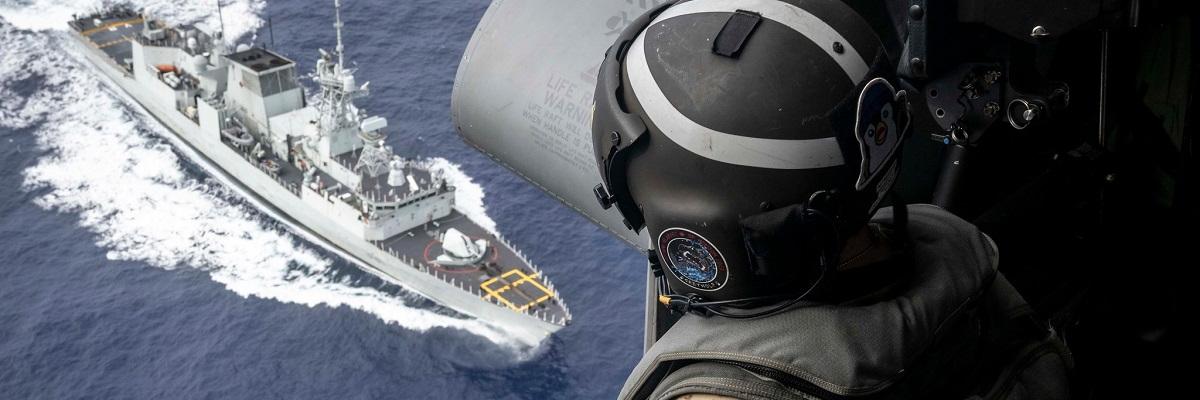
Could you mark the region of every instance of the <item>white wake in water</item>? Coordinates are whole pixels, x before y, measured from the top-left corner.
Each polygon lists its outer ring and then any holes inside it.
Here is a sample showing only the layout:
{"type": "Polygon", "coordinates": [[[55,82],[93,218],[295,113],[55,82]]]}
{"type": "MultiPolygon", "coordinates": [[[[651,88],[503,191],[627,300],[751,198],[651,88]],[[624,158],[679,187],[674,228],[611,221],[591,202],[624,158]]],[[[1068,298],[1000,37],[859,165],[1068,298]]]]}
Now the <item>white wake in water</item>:
{"type": "MultiPolygon", "coordinates": [[[[92,72],[64,50],[63,34],[18,31],[42,28],[28,19],[15,28],[4,21],[14,16],[19,20],[29,15],[56,16],[67,12],[37,3],[32,11],[12,13],[10,4],[0,5],[0,92],[0,127],[33,128],[39,144],[48,153],[24,172],[24,189],[45,192],[34,201],[46,209],[79,215],[79,225],[95,233],[98,245],[106,249],[109,259],[139,261],[159,268],[200,268],[237,295],[311,306],[346,307],[372,314],[384,321],[419,331],[440,327],[462,329],[506,346],[524,347],[501,331],[479,320],[459,319],[406,305],[403,298],[368,287],[360,287],[329,279],[333,262],[234,200],[227,189],[188,176],[181,161],[161,138],[169,134],[159,123],[127,103],[92,72]],[[39,88],[25,99],[16,93],[16,84],[30,85],[29,78],[39,81],[39,88]]],[[[495,224],[483,214],[482,189],[446,160],[435,160],[458,190],[459,205],[475,220],[493,231],[495,224]]],[[[230,19],[230,3],[226,9],[227,28],[232,20],[249,21],[244,29],[252,29],[262,2],[239,2],[245,14],[230,19]]]]}
{"type": "Polygon", "coordinates": [[[223,22],[227,38],[231,40],[250,34],[263,25],[263,21],[259,16],[265,5],[265,0],[193,0],[181,1],[137,0],[5,0],[0,3],[0,15],[10,23],[19,28],[30,30],[63,30],[73,14],[85,14],[109,4],[124,3],[136,9],[144,9],[148,14],[171,23],[201,23],[218,28],[223,22]],[[222,4],[222,18],[218,18],[217,7],[218,1],[222,4]]]}

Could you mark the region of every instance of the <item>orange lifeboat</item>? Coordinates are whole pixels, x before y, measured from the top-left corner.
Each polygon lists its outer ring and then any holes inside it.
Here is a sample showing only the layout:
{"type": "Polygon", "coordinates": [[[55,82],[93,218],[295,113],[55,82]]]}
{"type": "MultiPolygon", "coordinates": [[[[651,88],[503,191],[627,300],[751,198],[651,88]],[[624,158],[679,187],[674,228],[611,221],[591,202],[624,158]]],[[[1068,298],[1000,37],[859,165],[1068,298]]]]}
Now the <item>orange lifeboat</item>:
{"type": "Polygon", "coordinates": [[[168,64],[160,64],[155,66],[160,73],[175,72],[176,72],[176,68],[174,65],[168,64]]]}

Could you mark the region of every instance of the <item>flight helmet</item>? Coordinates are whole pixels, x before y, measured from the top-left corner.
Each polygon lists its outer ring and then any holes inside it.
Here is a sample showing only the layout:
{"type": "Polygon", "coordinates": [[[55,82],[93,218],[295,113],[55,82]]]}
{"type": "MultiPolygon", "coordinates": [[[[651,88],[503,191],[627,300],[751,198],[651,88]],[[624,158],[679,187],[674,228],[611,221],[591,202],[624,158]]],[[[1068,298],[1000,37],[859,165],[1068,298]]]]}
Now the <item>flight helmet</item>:
{"type": "Polygon", "coordinates": [[[864,19],[838,0],[694,0],[664,3],[631,23],[608,50],[600,69],[592,122],[593,144],[603,183],[594,188],[597,199],[605,209],[615,205],[629,229],[649,231],[652,264],[667,281],[666,296],[683,296],[688,303],[746,308],[802,297],[830,279],[843,238],[862,227],[890,189],[897,173],[897,153],[908,131],[909,115],[905,93],[892,81],[881,42],[864,19]]]}

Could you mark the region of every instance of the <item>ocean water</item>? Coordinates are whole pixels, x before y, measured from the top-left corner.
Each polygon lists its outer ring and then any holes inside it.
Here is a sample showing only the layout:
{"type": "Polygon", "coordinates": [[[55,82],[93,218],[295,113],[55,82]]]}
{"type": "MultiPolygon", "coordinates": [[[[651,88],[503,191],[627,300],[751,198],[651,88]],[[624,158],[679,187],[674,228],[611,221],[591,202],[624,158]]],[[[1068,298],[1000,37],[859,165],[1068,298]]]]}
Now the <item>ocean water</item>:
{"type": "MultiPolygon", "coordinates": [[[[481,0],[344,0],[346,57],[359,65],[358,79],[371,81],[372,96],[358,105],[390,120],[389,144],[403,155],[436,158],[462,190],[460,202],[473,217],[504,235],[548,273],[573,311],[574,323],[540,344],[521,343],[483,322],[465,318],[360,269],[323,244],[283,224],[190,158],[154,119],[145,114],[65,46],[65,21],[102,3],[97,0],[0,0],[0,399],[119,398],[330,398],[509,399],[612,398],[641,352],[642,256],[460,141],[449,119],[449,97],[459,58],[488,2],[481,0]]],[[[318,47],[334,47],[332,0],[223,0],[224,25],[232,38],[271,45],[311,71],[318,47]]],[[[137,0],[135,4],[171,21],[217,23],[214,1],[137,0]]]]}

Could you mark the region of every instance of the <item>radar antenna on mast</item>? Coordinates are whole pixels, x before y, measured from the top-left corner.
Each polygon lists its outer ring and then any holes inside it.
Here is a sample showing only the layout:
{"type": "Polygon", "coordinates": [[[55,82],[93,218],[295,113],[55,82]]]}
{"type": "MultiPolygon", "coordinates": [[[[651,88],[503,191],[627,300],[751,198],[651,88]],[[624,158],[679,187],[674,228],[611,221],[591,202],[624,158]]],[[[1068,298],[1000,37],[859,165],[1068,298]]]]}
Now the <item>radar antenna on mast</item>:
{"type": "Polygon", "coordinates": [[[340,17],[341,0],[334,0],[335,12],[335,26],[337,42],[333,55],[322,50],[317,65],[317,73],[315,79],[321,89],[317,105],[321,115],[321,135],[328,134],[340,129],[356,126],[360,123],[360,112],[353,104],[354,99],[366,96],[368,92],[365,86],[359,87],[356,82],[353,69],[344,67],[344,46],[342,38],[342,29],[344,25],[340,17]]]}
{"type": "Polygon", "coordinates": [[[354,170],[375,177],[387,170],[388,162],[393,156],[390,149],[385,145],[386,134],[382,131],[386,126],[386,120],[378,117],[367,118],[364,112],[354,106],[353,101],[368,95],[367,84],[358,85],[354,75],[355,70],[344,65],[344,47],[342,35],[343,22],[340,16],[341,0],[334,0],[337,44],[333,54],[323,51],[317,63],[315,80],[321,89],[317,104],[320,116],[319,121],[319,135],[343,135],[357,133],[362,145],[354,170]]]}

